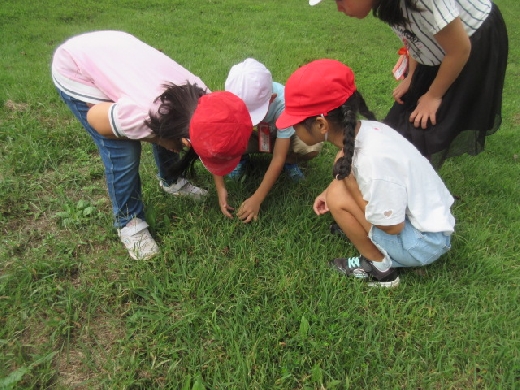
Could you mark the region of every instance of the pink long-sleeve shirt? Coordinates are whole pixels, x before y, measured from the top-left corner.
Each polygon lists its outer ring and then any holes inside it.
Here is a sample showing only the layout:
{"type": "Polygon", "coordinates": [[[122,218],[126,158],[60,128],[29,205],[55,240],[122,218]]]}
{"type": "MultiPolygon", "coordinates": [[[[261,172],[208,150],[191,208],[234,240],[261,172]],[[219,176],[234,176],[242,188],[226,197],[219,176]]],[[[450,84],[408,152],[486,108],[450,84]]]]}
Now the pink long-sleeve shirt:
{"type": "Polygon", "coordinates": [[[164,91],[163,84],[170,83],[183,85],[189,82],[204,89],[208,89],[202,80],[158,50],[150,46],[127,33],[119,31],[96,31],[72,37],[57,48],[52,61],[52,75],[53,81],[58,89],[83,102],[94,104],[105,102],[113,102],[108,114],[113,133],[118,137],[134,139],[153,137],[152,131],[143,123],[149,116],[149,111],[156,112],[159,105],[153,101],[164,91]]]}

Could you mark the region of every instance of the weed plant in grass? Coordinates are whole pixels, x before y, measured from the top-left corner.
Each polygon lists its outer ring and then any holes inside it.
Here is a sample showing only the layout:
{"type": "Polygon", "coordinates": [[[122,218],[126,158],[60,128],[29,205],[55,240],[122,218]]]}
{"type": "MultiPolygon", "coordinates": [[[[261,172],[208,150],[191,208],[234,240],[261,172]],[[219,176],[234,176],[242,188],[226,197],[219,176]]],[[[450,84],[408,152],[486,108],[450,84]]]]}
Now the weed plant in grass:
{"type": "MultiPolygon", "coordinates": [[[[150,262],[131,261],[112,227],[101,162],[93,144],[58,97],[50,78],[50,63],[54,47],[72,35],[97,29],[120,29],[136,35],[200,76],[212,90],[222,89],[229,67],[251,55],[269,67],[276,81],[283,82],[300,65],[317,58],[336,58],[352,66],[369,107],[382,117],[391,104],[392,70],[399,44],[388,27],[371,17],[359,22],[336,13],[332,1],[310,8],[305,0],[249,2],[245,0],[207,1],[125,0],[73,3],[57,0],[37,3],[4,0],[0,5],[0,69],[0,295],[0,388],[35,389],[512,389],[520,388],[519,283],[520,199],[518,193],[520,166],[518,83],[520,72],[519,3],[513,0],[497,0],[509,27],[511,51],[504,95],[504,122],[499,132],[489,138],[486,151],[477,157],[464,156],[449,160],[439,172],[457,199],[453,211],[458,221],[451,251],[431,267],[403,272],[399,288],[391,290],[374,289],[331,272],[327,264],[332,257],[355,255],[355,249],[340,237],[329,235],[330,216],[315,217],[310,205],[331,179],[331,163],[335,152],[328,144],[319,157],[303,166],[307,180],[299,185],[280,179],[263,205],[259,221],[249,225],[222,217],[210,174],[197,164],[195,182],[211,191],[205,203],[170,197],[159,188],[150,147],[144,147],[141,171],[148,223],[163,252],[150,262]]],[[[244,182],[229,183],[230,201],[236,207],[257,187],[267,162],[260,157],[244,182]]]]}

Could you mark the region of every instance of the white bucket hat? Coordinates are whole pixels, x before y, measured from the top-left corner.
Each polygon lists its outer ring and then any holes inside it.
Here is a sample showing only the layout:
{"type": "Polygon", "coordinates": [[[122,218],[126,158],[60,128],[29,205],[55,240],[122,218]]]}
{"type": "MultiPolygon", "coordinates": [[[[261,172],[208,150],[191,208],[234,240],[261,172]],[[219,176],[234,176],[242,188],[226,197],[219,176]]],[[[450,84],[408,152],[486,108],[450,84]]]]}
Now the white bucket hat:
{"type": "Polygon", "coordinates": [[[253,125],[256,125],[266,116],[272,94],[272,76],[268,69],[263,64],[252,58],[248,58],[240,63],[235,65],[231,68],[225,83],[225,90],[230,92],[241,98],[245,103],[249,112],[253,125]]]}

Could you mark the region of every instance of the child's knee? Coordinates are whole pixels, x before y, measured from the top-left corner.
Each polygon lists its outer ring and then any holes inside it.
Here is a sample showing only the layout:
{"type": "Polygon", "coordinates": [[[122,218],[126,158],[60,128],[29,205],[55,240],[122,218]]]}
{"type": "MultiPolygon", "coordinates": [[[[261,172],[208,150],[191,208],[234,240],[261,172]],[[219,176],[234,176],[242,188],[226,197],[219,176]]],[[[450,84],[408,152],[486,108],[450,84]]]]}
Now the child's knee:
{"type": "Polygon", "coordinates": [[[333,213],[338,210],[348,208],[349,202],[352,202],[353,200],[350,195],[347,191],[345,186],[342,181],[338,180],[334,180],[329,186],[326,196],[326,200],[329,210],[333,213]]]}

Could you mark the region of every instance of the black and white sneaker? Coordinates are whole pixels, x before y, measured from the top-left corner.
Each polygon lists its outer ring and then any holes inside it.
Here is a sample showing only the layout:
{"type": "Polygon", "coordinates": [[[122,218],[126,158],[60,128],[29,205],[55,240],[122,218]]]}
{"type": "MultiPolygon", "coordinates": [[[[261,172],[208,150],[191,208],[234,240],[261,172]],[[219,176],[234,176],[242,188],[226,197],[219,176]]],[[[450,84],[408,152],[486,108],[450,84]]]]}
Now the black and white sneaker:
{"type": "Polygon", "coordinates": [[[399,279],[397,270],[393,268],[390,268],[386,271],[381,271],[375,267],[371,261],[360,255],[360,256],[348,258],[338,258],[331,261],[330,266],[346,276],[359,278],[367,281],[369,286],[377,286],[390,288],[391,287],[395,287],[399,285],[399,279]]]}
{"type": "Polygon", "coordinates": [[[331,234],[340,236],[348,239],[343,231],[339,226],[337,223],[331,223],[333,224],[329,225],[329,229],[331,234]]]}

